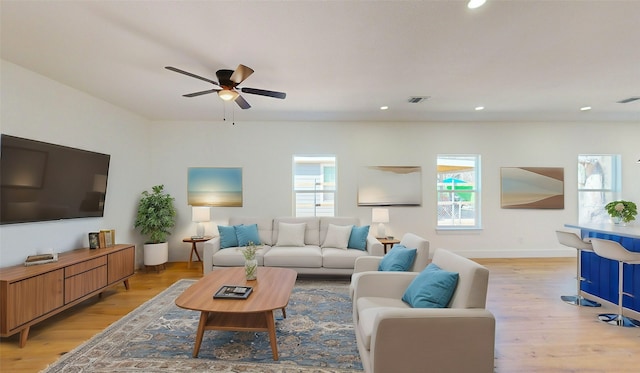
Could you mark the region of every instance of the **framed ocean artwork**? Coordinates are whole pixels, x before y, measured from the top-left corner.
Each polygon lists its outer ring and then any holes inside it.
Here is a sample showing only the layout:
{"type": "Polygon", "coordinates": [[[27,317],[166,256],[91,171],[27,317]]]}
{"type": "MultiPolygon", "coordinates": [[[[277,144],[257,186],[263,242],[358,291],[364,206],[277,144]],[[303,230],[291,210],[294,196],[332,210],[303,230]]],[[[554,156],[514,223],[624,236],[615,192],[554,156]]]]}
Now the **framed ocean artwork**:
{"type": "Polygon", "coordinates": [[[194,167],[188,169],[187,197],[189,205],[194,206],[240,207],[243,207],[242,168],[222,167],[194,167]]]}

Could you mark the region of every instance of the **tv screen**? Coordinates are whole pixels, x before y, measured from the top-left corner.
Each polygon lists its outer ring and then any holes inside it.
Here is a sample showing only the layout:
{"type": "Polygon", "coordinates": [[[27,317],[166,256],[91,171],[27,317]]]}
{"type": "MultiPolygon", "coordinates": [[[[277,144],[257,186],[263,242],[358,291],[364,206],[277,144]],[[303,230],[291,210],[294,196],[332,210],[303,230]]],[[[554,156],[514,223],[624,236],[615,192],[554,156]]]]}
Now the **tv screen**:
{"type": "Polygon", "coordinates": [[[0,152],[0,224],[5,224],[103,216],[104,211],[110,155],[6,135],[2,133],[0,152]]]}

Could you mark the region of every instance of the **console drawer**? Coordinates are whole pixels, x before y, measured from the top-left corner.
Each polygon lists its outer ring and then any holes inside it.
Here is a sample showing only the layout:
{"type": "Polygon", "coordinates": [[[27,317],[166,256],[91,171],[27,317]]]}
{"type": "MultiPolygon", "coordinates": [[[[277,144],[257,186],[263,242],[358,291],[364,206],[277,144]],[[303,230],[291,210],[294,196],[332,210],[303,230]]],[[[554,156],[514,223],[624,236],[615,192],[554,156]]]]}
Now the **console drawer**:
{"type": "Polygon", "coordinates": [[[107,286],[107,267],[106,265],[82,273],[71,277],[65,278],[65,304],[72,302],[84,296],[107,286]]]}
{"type": "Polygon", "coordinates": [[[103,256],[65,267],[65,279],[79,274],[96,268],[107,264],[107,256],[103,256]]]}

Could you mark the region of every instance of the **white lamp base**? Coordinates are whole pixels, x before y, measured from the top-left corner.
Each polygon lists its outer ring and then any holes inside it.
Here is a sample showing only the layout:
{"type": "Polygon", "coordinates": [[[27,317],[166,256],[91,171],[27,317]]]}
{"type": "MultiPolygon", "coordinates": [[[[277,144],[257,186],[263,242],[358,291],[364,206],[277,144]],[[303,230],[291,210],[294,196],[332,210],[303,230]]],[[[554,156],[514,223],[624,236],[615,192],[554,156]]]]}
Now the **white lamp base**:
{"type": "Polygon", "coordinates": [[[198,222],[197,225],[196,232],[196,236],[200,237],[204,237],[204,234],[205,230],[204,225],[202,222],[198,222]]]}
{"type": "Polygon", "coordinates": [[[385,226],[384,223],[380,223],[378,224],[377,233],[377,238],[386,238],[385,226]]]}

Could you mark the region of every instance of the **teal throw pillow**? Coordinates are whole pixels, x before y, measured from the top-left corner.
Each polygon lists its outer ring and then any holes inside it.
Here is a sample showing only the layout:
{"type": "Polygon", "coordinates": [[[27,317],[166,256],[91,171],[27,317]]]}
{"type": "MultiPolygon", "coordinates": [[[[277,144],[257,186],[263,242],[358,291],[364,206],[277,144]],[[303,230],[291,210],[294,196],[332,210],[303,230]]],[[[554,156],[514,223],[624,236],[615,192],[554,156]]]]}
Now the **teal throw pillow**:
{"type": "Polygon", "coordinates": [[[246,246],[250,243],[248,242],[252,242],[256,245],[260,245],[261,243],[258,231],[257,224],[253,224],[251,225],[240,225],[234,226],[237,239],[238,246],[246,246]]]}
{"type": "Polygon", "coordinates": [[[238,243],[236,233],[234,226],[224,226],[218,225],[218,229],[220,237],[220,248],[222,249],[232,247],[237,247],[238,243]]]}
{"type": "Polygon", "coordinates": [[[402,245],[396,245],[381,259],[378,269],[380,271],[406,271],[412,266],[416,256],[417,249],[409,249],[402,245]]]}
{"type": "Polygon", "coordinates": [[[366,249],[366,242],[369,231],[369,225],[360,227],[353,226],[352,228],[347,247],[353,249],[357,249],[365,251],[366,249]]]}
{"type": "Polygon", "coordinates": [[[402,300],[414,308],[445,308],[448,304],[456,288],[459,276],[458,273],[443,270],[431,262],[411,283],[403,295],[402,300]]]}

